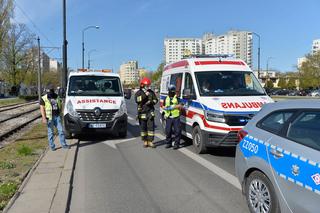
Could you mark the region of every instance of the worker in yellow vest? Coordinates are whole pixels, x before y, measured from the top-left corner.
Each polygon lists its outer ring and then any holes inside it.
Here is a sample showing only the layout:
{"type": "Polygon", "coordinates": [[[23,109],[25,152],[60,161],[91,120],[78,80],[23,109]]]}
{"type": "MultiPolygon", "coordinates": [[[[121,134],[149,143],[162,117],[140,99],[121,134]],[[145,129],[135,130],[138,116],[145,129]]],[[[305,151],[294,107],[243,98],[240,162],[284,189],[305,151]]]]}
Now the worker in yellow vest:
{"type": "Polygon", "coordinates": [[[52,151],[55,151],[54,136],[54,126],[57,128],[59,136],[60,143],[63,149],[69,149],[69,147],[66,142],[62,126],[61,117],[62,102],[58,95],[55,93],[54,88],[53,86],[49,86],[47,90],[47,94],[43,96],[42,97],[40,101],[40,109],[42,117],[42,123],[47,124],[48,134],[48,139],[49,145],[52,151]]]}
{"type": "Polygon", "coordinates": [[[177,97],[176,92],[176,87],[173,85],[169,85],[168,90],[168,95],[165,99],[164,101],[163,108],[165,113],[166,125],[165,132],[166,130],[166,144],[165,148],[171,148],[172,146],[172,130],[173,128],[174,132],[175,139],[173,149],[178,149],[180,145],[181,132],[180,119],[180,110],[181,106],[177,97]]]}

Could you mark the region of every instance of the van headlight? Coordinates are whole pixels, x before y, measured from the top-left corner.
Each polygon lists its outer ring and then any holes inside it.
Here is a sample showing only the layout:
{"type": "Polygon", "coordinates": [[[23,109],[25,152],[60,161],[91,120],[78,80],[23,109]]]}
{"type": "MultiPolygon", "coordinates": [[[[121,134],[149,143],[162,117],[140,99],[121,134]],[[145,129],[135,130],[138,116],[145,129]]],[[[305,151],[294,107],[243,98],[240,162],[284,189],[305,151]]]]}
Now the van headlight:
{"type": "Polygon", "coordinates": [[[67,109],[67,113],[74,117],[78,117],[78,114],[74,109],[72,102],[69,100],[66,107],[67,109]]]}
{"type": "Polygon", "coordinates": [[[127,114],[127,110],[126,105],[124,101],[122,101],[120,107],[118,111],[116,112],[115,117],[121,117],[122,115],[127,114]]]}
{"type": "Polygon", "coordinates": [[[205,116],[206,120],[214,122],[225,123],[226,121],[226,120],[223,113],[221,112],[217,112],[205,111],[205,116]]]}

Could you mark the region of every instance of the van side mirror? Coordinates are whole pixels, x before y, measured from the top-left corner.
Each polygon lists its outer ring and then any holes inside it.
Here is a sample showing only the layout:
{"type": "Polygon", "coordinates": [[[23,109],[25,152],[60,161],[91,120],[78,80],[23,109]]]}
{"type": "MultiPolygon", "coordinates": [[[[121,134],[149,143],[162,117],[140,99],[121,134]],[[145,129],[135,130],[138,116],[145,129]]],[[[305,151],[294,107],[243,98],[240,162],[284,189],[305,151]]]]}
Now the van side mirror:
{"type": "Polygon", "coordinates": [[[131,99],[131,93],[132,95],[131,90],[132,89],[125,89],[124,91],[124,95],[125,99],[131,99]]]}
{"type": "Polygon", "coordinates": [[[196,95],[193,93],[191,93],[191,89],[184,89],[183,92],[183,99],[192,100],[196,99],[196,95]]]}

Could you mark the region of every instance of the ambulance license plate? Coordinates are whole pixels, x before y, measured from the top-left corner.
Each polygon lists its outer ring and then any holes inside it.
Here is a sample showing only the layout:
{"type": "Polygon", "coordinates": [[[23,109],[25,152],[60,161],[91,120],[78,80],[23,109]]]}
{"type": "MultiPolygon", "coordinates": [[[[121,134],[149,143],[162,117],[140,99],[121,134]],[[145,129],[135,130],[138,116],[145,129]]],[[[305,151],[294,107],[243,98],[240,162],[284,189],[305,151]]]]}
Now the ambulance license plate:
{"type": "Polygon", "coordinates": [[[90,125],[89,123],[89,128],[106,128],[106,123],[91,123],[90,125]]]}

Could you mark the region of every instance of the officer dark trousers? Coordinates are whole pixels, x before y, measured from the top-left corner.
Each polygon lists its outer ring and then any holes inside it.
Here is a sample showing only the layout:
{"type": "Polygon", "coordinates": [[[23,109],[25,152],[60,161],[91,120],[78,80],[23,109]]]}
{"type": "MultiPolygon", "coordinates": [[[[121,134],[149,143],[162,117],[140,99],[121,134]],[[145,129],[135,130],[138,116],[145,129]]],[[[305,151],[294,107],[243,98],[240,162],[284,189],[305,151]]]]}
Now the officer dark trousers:
{"type": "Polygon", "coordinates": [[[180,143],[181,134],[180,117],[176,117],[178,118],[167,118],[166,121],[166,143],[167,145],[171,145],[172,143],[172,126],[174,130],[174,132],[173,130],[175,137],[175,141],[174,145],[175,147],[179,147],[180,143]]]}
{"type": "Polygon", "coordinates": [[[145,116],[141,116],[140,123],[141,137],[143,142],[144,141],[153,142],[154,138],[154,128],[155,130],[154,123],[154,113],[152,112],[148,113],[143,115],[147,115],[144,117],[145,116]]]}

